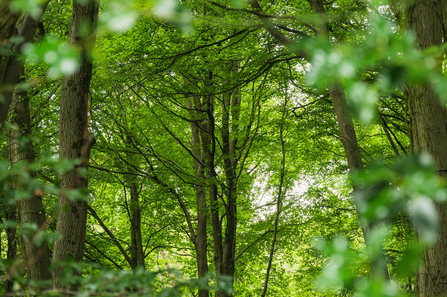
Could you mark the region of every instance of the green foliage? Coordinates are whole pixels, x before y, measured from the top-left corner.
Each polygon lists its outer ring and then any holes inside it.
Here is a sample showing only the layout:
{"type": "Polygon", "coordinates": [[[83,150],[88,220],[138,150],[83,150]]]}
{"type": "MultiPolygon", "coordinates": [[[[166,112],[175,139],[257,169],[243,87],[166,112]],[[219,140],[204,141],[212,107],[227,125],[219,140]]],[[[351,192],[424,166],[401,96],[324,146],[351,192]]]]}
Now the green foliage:
{"type": "MultiPolygon", "coordinates": [[[[294,17],[274,18],[276,28],[293,27],[294,45],[286,51],[261,27],[259,17],[250,13],[250,1],[225,1],[226,10],[208,3],[168,1],[110,1],[102,2],[91,91],[91,131],[97,140],[92,152],[88,173],[89,189],[66,191],[70,199],[86,201],[103,221],[88,215],[84,264],[70,261],[54,264],[64,266],[63,285],[75,285],[77,296],[123,295],[128,296],[166,296],[193,295],[198,289],[234,291],[234,296],[256,296],[261,294],[273,233],[274,205],[280,181],[281,155],[280,129],[283,133],[286,160],[280,218],[268,294],[272,296],[404,296],[408,279],[419,267],[422,251],[436,241],[438,224],[436,206],[446,200],[445,182],[436,174],[432,160],[427,155],[394,157],[409,152],[408,117],[403,84],[430,84],[442,99],[447,95],[445,77],[436,70],[445,47],[416,51],[414,34],[399,32],[392,16],[362,1],[340,1],[325,5],[330,29],[327,36],[316,36],[311,27],[321,25],[321,18],[311,14],[307,1],[276,3],[264,11],[272,16],[289,14],[294,17]],[[173,192],[181,198],[190,215],[193,228],[197,226],[198,211],[195,191],[198,186],[217,185],[222,225],[227,222],[225,198],[227,188],[222,139],[223,127],[223,97],[235,90],[241,95],[240,120],[230,119],[231,133],[238,132],[237,153],[242,156],[237,166],[237,231],[234,287],[226,276],[197,278],[196,247],[189,234],[184,212],[173,192]],[[212,96],[214,132],[204,131],[216,140],[214,180],[197,178],[191,153],[191,122],[191,110],[187,102],[194,96],[212,96]],[[343,86],[353,115],[359,121],[354,123],[366,169],[348,174],[346,159],[327,89],[332,83],[343,86]],[[132,211],[135,207],[140,210],[146,271],[138,268],[133,271],[123,253],[130,255],[131,245],[132,211]],[[387,261],[392,280],[369,274],[370,265],[381,261],[387,261]],[[359,222],[371,230],[367,249],[365,245],[359,222]],[[131,201],[131,184],[136,184],[140,202],[131,201]],[[351,193],[353,184],[358,192],[358,218],[351,193]],[[231,72],[233,63],[237,64],[237,71],[231,72]],[[294,16],[304,16],[295,23],[294,16]],[[296,53],[306,55],[307,62],[296,53]],[[104,226],[115,236],[110,237],[104,226]]],[[[25,46],[24,57],[27,64],[26,78],[41,78],[29,90],[34,134],[22,137],[23,144],[32,140],[36,146],[36,162],[11,165],[6,161],[0,161],[0,192],[2,200],[2,234],[17,229],[17,234],[28,234],[38,246],[61,239],[52,221],[44,233],[34,224],[22,224],[6,218],[14,201],[31,197],[37,190],[42,192],[46,212],[54,219],[58,211],[58,176],[72,170],[84,178],[88,172],[78,170],[79,160],[57,160],[57,135],[60,76],[73,74],[79,67],[79,52],[64,42],[68,33],[70,2],[58,1],[49,5],[43,20],[49,34],[37,44],[25,46]],[[10,189],[18,177],[23,181],[20,188],[10,189]]],[[[16,289],[42,288],[42,295],[58,295],[44,283],[30,283],[25,272],[21,271],[16,277],[16,289]]],[[[37,14],[38,1],[13,1],[14,9],[37,14]]],[[[209,221],[207,246],[209,271],[215,270],[212,231],[209,221]]],[[[5,272],[15,266],[6,260],[6,239],[2,236],[2,280],[11,276],[5,272]]],[[[0,149],[2,158],[7,159],[7,141],[2,141],[0,149]]]]}

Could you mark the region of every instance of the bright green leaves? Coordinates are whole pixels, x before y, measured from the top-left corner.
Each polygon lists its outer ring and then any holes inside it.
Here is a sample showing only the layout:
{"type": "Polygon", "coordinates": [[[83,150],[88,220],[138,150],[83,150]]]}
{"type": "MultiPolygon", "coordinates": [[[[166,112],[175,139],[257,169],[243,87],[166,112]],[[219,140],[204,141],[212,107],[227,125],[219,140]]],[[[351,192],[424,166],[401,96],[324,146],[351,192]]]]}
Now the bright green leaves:
{"type": "Polygon", "coordinates": [[[24,54],[28,62],[32,63],[36,63],[42,60],[50,66],[46,74],[53,79],[60,75],[70,75],[74,73],[79,69],[80,61],[78,50],[55,37],[50,36],[43,41],[43,42],[36,45],[30,44],[25,45],[24,50],[24,54]]]}
{"type": "Polygon", "coordinates": [[[42,5],[43,7],[44,3],[48,2],[48,0],[14,0],[11,4],[11,10],[17,13],[24,12],[26,12],[30,14],[34,19],[38,20],[43,12],[42,5]]]}

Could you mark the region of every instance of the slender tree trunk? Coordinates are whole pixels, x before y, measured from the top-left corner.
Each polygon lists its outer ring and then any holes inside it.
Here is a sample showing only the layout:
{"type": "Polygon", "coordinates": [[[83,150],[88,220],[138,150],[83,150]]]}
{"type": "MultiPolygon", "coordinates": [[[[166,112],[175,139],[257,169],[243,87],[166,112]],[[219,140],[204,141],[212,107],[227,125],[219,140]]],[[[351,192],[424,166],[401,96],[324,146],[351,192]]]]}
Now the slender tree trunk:
{"type": "Polygon", "coordinates": [[[283,187],[285,172],[285,163],[286,159],[285,152],[284,126],[284,122],[286,117],[287,109],[287,103],[288,99],[286,98],[284,104],[281,122],[280,127],[280,135],[281,151],[282,155],[280,171],[280,179],[279,183],[277,200],[276,205],[276,214],[274,226],[272,243],[269,256],[269,260],[267,268],[266,273],[263,290],[261,297],[265,297],[268,289],[268,283],[273,260],[274,251],[275,247],[278,230],[278,226],[279,218],[281,212],[282,198],[283,187]]]}
{"type": "MultiPolygon", "coordinates": [[[[130,211],[131,235],[131,258],[133,263],[131,263],[133,270],[138,267],[145,269],[144,256],[144,252],[142,239],[141,224],[141,211],[139,199],[139,194],[137,186],[137,180],[135,176],[129,174],[127,179],[130,192],[130,206],[129,213],[130,211]]],[[[128,135],[126,138],[129,152],[132,148],[132,137],[128,135]]],[[[126,156],[128,160],[135,164],[135,161],[133,157],[132,153],[128,152],[126,156]]],[[[128,166],[129,172],[134,172],[133,166],[128,166]]]]}
{"type": "Polygon", "coordinates": [[[141,210],[139,200],[139,195],[136,183],[137,182],[133,181],[130,186],[131,198],[131,202],[130,206],[131,210],[131,254],[132,259],[136,266],[145,269],[144,256],[141,228],[141,210]]]}
{"type": "MultiPolygon", "coordinates": [[[[50,261],[48,245],[45,241],[41,246],[36,246],[33,240],[33,236],[39,236],[39,233],[45,232],[46,224],[45,211],[42,202],[42,193],[37,189],[29,199],[16,200],[16,204],[18,209],[20,223],[35,223],[39,228],[36,234],[30,235],[25,234],[21,236],[24,262],[27,272],[28,279],[37,281],[48,280],[52,277],[49,271],[50,261]]],[[[31,133],[31,124],[29,106],[29,100],[27,91],[18,92],[14,95],[11,107],[11,116],[10,120],[11,124],[15,125],[17,129],[10,129],[10,158],[11,166],[16,166],[23,162],[34,162],[34,147],[30,139],[25,145],[21,145],[21,137],[28,137],[31,133]]],[[[19,177],[15,177],[13,185],[15,189],[22,187],[21,183],[24,181],[19,177]]],[[[30,171],[30,177],[35,178],[35,174],[30,171]]]]}
{"type": "MultiPolygon", "coordinates": [[[[411,128],[414,151],[429,153],[435,161],[436,168],[441,176],[445,178],[447,174],[447,138],[445,105],[441,104],[436,95],[430,87],[426,85],[419,86],[409,85],[407,88],[409,105],[412,124],[411,128]]],[[[424,251],[424,260],[417,275],[416,292],[417,296],[447,296],[447,261],[446,257],[447,245],[447,205],[439,203],[436,206],[439,218],[439,233],[437,242],[432,246],[424,251]]],[[[421,50],[431,46],[436,46],[442,44],[443,30],[443,21],[439,12],[442,11],[443,1],[428,0],[410,1],[408,12],[409,27],[416,33],[417,41],[421,50]]],[[[443,71],[439,62],[437,66],[438,72],[443,71]]]]}
{"type": "MultiPolygon", "coordinates": [[[[60,187],[61,191],[59,195],[60,213],[58,214],[56,230],[63,236],[62,240],[56,241],[53,253],[54,260],[63,261],[69,256],[75,261],[82,261],[85,242],[87,211],[87,205],[85,201],[69,199],[70,190],[87,188],[87,178],[79,173],[81,169],[87,170],[91,146],[95,143],[89,132],[87,112],[89,99],[89,90],[92,73],[92,65],[91,52],[94,47],[99,2],[93,0],[81,1],[73,1],[73,11],[68,40],[71,44],[75,44],[82,47],[82,60],[80,69],[77,73],[63,78],[61,99],[59,137],[59,158],[72,160],[81,159],[82,163],[78,168],[62,175],[60,179],[60,187]]],[[[56,269],[53,274],[54,288],[62,288],[58,280],[62,274],[63,269],[56,269]]]]}
{"type": "MultiPolygon", "coordinates": [[[[194,111],[194,108],[201,109],[201,106],[194,106],[193,99],[198,104],[200,104],[200,100],[195,94],[192,99],[188,97],[187,106],[190,111],[191,119],[191,129],[192,133],[191,138],[192,150],[195,156],[194,163],[195,176],[198,181],[198,185],[195,186],[198,218],[196,238],[194,243],[196,251],[196,256],[198,271],[198,276],[201,277],[205,275],[208,271],[207,248],[207,201],[205,188],[201,184],[206,182],[201,149],[199,126],[198,121],[201,115],[198,111],[194,111]]],[[[208,297],[209,295],[208,291],[204,290],[199,290],[199,297],[208,297]]],[[[186,84],[189,85],[189,82],[185,79],[186,84]]]]}
{"type": "MultiPolygon", "coordinates": [[[[224,169],[225,171],[226,183],[224,192],[227,199],[227,207],[226,211],[227,223],[225,231],[225,238],[223,250],[222,269],[222,274],[229,276],[234,277],[235,267],[234,268],[237,220],[237,204],[236,161],[235,156],[236,152],[237,134],[239,118],[239,111],[241,99],[239,87],[234,91],[229,91],[223,94],[222,115],[222,129],[221,133],[222,141],[222,149],[224,169]]],[[[228,74],[235,77],[238,71],[237,66],[237,62],[230,62],[228,74]]]]}
{"type": "MultiPolygon", "coordinates": [[[[203,111],[203,121],[200,122],[199,127],[202,146],[202,150],[205,168],[206,184],[210,201],[210,209],[213,234],[214,254],[214,259],[217,276],[224,274],[224,252],[222,228],[219,213],[219,205],[216,181],[215,162],[216,143],[215,136],[214,101],[212,95],[204,95],[201,103],[196,102],[196,106],[200,106],[203,111]]],[[[204,91],[210,91],[211,87],[212,74],[210,71],[204,83],[204,91]]],[[[215,296],[224,296],[224,291],[215,292],[215,296]]],[[[199,96],[196,96],[195,101],[200,100],[199,96]]]]}
{"type": "MultiPolygon", "coordinates": [[[[216,273],[218,275],[222,274],[223,254],[223,241],[222,228],[219,215],[219,203],[217,195],[217,186],[215,180],[216,177],[214,160],[215,156],[214,115],[214,104],[211,96],[207,95],[203,95],[203,103],[196,106],[201,106],[202,110],[207,110],[203,114],[203,120],[200,124],[200,133],[203,157],[205,161],[205,168],[206,184],[208,188],[208,192],[210,203],[211,220],[213,232],[214,254],[216,273]]],[[[208,90],[210,86],[206,86],[205,89],[208,90]]],[[[204,83],[209,85],[209,82],[204,83]]]]}

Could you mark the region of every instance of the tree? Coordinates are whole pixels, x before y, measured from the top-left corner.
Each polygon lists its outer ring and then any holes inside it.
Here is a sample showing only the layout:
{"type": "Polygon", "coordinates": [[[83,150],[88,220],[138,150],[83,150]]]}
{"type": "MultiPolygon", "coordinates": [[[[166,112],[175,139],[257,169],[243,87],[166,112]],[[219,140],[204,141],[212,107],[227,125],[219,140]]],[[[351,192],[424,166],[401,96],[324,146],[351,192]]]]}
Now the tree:
{"type": "MultiPolygon", "coordinates": [[[[74,1],[73,6],[73,13],[69,35],[69,42],[80,46],[82,61],[78,72],[64,78],[62,84],[59,135],[59,158],[75,160],[79,158],[82,160],[78,168],[62,175],[60,179],[61,192],[59,196],[60,212],[58,216],[56,230],[64,237],[55,243],[52,259],[62,261],[70,257],[75,261],[81,261],[83,257],[85,240],[87,213],[87,203],[83,200],[73,200],[71,191],[78,189],[85,189],[88,185],[86,175],[82,170],[87,170],[91,148],[94,143],[94,139],[90,134],[88,125],[89,91],[93,63],[90,56],[95,43],[95,32],[99,7],[97,1],[93,0],[82,3],[74,1]]],[[[61,288],[59,281],[63,271],[62,267],[54,271],[53,278],[55,288],[61,288]]]]}
{"type": "MultiPolygon", "coordinates": [[[[439,211],[446,193],[427,156],[407,156],[412,143],[413,151],[428,151],[420,143],[436,147],[421,127],[436,124],[442,133],[443,85],[440,22],[436,23],[438,44],[428,50],[415,50],[412,34],[397,30],[393,20],[418,32],[426,20],[419,2],[402,11],[402,2],[394,1],[391,6],[347,0],[275,3],[230,1],[168,2],[154,4],[113,0],[99,8],[96,1],[73,2],[72,17],[68,1],[49,3],[41,20],[47,36],[25,47],[24,81],[34,77],[33,83],[11,82],[17,88],[9,118],[11,137],[0,142],[0,154],[4,156],[11,145],[11,164],[0,161],[0,192],[5,206],[10,197],[16,197],[20,220],[43,228],[34,235],[24,224],[9,229],[10,258],[16,262],[0,275],[19,290],[34,289],[52,293],[96,295],[107,294],[175,294],[209,296],[210,289],[217,296],[233,295],[293,296],[318,295],[314,282],[328,295],[401,296],[413,290],[418,251],[425,249],[428,254],[439,255],[440,244],[428,246],[437,237],[434,204],[428,197],[435,199],[439,211]],[[37,247],[43,239],[54,260],[53,289],[32,282],[35,271],[48,272],[48,262],[20,270],[21,256],[25,265],[46,246],[37,247]],[[435,108],[437,122],[421,115],[427,104],[435,108]],[[29,164],[14,163],[15,157],[31,157],[34,151],[35,160],[29,164]],[[26,217],[28,211],[42,210],[37,217],[26,217]],[[78,65],[71,74],[64,65],[78,65]],[[96,31],[98,8],[102,17],[96,31]],[[18,200],[24,192],[32,199],[18,200]],[[21,248],[13,255],[14,242],[21,248]],[[440,63],[430,63],[436,54],[440,63]],[[183,271],[180,277],[172,268],[183,271]],[[53,244],[58,232],[62,237],[53,244]],[[68,13],[57,12],[63,6],[68,13]]],[[[417,289],[425,295],[443,290],[429,287],[426,276],[417,289]]],[[[5,207],[1,213],[4,226],[16,226],[5,217],[15,212],[5,207]]],[[[3,260],[6,256],[6,236],[2,236],[3,260]]]]}
{"type": "MultiPolygon", "coordinates": [[[[408,101],[412,123],[411,127],[412,147],[415,152],[427,152],[435,159],[436,169],[440,176],[444,177],[447,164],[447,155],[444,148],[447,144],[447,136],[445,112],[445,105],[440,102],[438,96],[429,85],[412,85],[407,86],[408,101]]],[[[416,291],[419,296],[447,296],[447,289],[442,280],[447,277],[447,264],[444,259],[443,252],[447,246],[447,239],[444,234],[447,229],[447,223],[446,219],[447,207],[444,203],[438,203],[436,207],[439,217],[439,235],[435,244],[424,252],[424,263],[417,274],[416,291]]],[[[442,16],[445,12],[445,5],[436,1],[419,1],[413,2],[409,1],[407,11],[409,28],[415,32],[418,45],[420,50],[424,50],[432,46],[439,46],[443,41],[445,34],[442,16]]],[[[435,67],[435,71],[442,72],[442,66],[440,60],[435,67]]]]}

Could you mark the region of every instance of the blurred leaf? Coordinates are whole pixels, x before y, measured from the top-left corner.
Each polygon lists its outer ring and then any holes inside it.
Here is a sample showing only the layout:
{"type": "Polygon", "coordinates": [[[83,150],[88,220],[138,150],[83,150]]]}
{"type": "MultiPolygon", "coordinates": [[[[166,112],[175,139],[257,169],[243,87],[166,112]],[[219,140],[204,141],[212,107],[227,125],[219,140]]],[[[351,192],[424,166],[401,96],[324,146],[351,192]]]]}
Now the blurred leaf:
{"type": "Polygon", "coordinates": [[[190,10],[175,0],[160,0],[157,4],[153,9],[153,14],[157,17],[163,20],[171,23],[175,26],[181,28],[183,32],[187,33],[191,33],[193,30],[192,25],[192,18],[190,10]]]}
{"type": "Polygon", "coordinates": [[[41,9],[42,4],[46,2],[46,0],[13,0],[11,4],[11,10],[17,13],[27,12],[28,13],[36,20],[41,16],[42,12],[42,7],[41,9]]]}
{"type": "Polygon", "coordinates": [[[418,237],[422,242],[427,244],[431,244],[435,243],[438,237],[438,215],[435,207],[433,202],[427,197],[420,196],[413,201],[409,204],[409,209],[411,216],[415,223],[418,233],[418,237]]]}
{"type": "Polygon", "coordinates": [[[133,27],[138,18],[138,14],[133,7],[132,1],[127,1],[122,0],[118,1],[112,1],[108,2],[107,9],[103,13],[100,20],[107,30],[114,33],[119,33],[128,30],[133,27]]]}
{"type": "Polygon", "coordinates": [[[73,47],[54,36],[51,36],[46,38],[43,42],[36,45],[27,43],[24,47],[24,54],[28,62],[35,63],[42,60],[50,66],[46,74],[51,78],[55,78],[61,75],[70,75],[75,73],[79,69],[80,61],[79,52],[73,47]]]}

